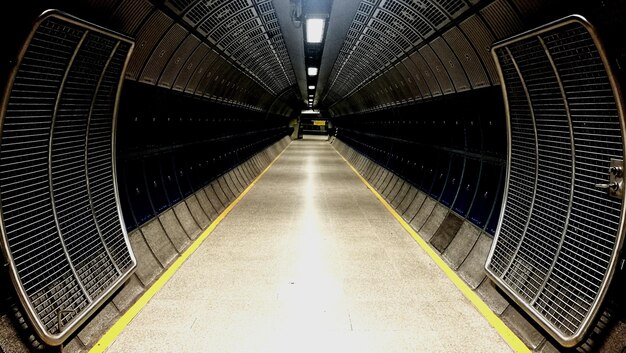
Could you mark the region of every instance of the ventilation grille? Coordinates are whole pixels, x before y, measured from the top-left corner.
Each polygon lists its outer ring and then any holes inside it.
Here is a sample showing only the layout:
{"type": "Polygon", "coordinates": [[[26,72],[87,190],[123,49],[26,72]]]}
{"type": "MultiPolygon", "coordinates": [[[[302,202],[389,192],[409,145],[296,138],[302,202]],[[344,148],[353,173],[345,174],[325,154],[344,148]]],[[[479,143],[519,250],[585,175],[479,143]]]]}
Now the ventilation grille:
{"type": "Polygon", "coordinates": [[[2,249],[10,265],[12,278],[21,301],[36,331],[43,341],[51,345],[58,345],[126,279],[136,265],[119,212],[114,173],[112,137],[117,96],[132,43],[126,39],[56,12],[48,11],[40,18],[31,34],[12,78],[12,85],[3,106],[0,154],[0,195],[2,207],[2,249]]]}
{"type": "Polygon", "coordinates": [[[599,310],[612,278],[622,243],[623,200],[610,197],[606,191],[596,188],[594,184],[607,182],[611,159],[624,159],[621,102],[605,58],[592,27],[581,17],[569,17],[498,44],[493,49],[503,81],[503,89],[508,101],[509,138],[510,142],[507,189],[501,221],[486,266],[487,271],[499,285],[564,346],[574,346],[585,337],[599,310]]]}
{"type": "Polygon", "coordinates": [[[392,66],[406,53],[423,45],[425,40],[435,35],[437,31],[468,10],[469,6],[463,0],[442,0],[438,1],[430,0],[417,1],[411,0],[374,0],[368,1],[362,0],[360,4],[332,70],[329,79],[329,86],[325,98],[330,106],[342,98],[349,96],[368,83],[383,71],[388,69],[392,66]]]}
{"type": "Polygon", "coordinates": [[[263,85],[273,94],[277,94],[296,83],[295,76],[273,5],[271,0],[241,0],[223,1],[189,0],[185,1],[177,0],[169,0],[165,3],[182,16],[183,20],[193,27],[208,40],[246,69],[263,85]]]}

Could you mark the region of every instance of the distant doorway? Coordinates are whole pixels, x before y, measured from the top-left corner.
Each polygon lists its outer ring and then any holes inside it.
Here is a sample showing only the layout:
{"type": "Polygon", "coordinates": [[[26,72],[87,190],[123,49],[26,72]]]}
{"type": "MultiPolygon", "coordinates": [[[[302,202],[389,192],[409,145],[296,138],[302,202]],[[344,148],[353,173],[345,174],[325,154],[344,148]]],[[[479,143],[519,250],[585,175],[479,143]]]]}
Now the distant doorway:
{"type": "Polygon", "coordinates": [[[298,138],[309,138],[315,136],[319,136],[323,138],[323,139],[327,139],[329,135],[329,131],[331,127],[329,121],[322,118],[321,114],[317,111],[305,111],[300,117],[299,121],[298,138]]]}

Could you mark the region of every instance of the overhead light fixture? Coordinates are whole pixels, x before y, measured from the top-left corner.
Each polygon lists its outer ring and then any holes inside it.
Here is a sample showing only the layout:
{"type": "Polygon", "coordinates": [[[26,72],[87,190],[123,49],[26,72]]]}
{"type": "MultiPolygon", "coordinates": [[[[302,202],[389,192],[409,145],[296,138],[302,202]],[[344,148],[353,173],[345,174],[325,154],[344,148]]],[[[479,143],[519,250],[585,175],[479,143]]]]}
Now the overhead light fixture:
{"type": "Polygon", "coordinates": [[[320,18],[311,18],[306,20],[306,41],[309,43],[321,43],[323,38],[324,28],[325,24],[325,20],[320,18]]]}
{"type": "Polygon", "coordinates": [[[318,73],[318,68],[314,67],[309,67],[307,72],[308,72],[309,77],[310,76],[316,76],[318,73]]]}
{"type": "Polygon", "coordinates": [[[310,85],[309,84],[308,89],[313,90],[315,89],[315,86],[314,85],[310,85]]]}

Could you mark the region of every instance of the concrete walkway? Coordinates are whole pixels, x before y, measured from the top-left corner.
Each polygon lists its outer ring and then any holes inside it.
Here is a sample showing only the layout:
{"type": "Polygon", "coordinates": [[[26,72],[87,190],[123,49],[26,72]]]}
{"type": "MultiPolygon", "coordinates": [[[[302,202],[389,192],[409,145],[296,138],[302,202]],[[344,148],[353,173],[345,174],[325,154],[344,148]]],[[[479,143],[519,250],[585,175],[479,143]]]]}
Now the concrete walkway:
{"type": "Polygon", "coordinates": [[[143,309],[111,346],[107,352],[343,352],[511,352],[510,348],[380,203],[326,141],[303,140],[292,143],[279,159],[154,298],[143,309]]]}

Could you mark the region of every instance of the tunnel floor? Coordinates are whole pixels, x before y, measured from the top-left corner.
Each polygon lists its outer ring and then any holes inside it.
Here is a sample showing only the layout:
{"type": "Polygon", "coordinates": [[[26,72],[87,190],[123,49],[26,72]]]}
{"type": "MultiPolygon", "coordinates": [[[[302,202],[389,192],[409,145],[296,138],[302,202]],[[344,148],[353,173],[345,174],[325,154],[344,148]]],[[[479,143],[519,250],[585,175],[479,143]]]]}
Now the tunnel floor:
{"type": "Polygon", "coordinates": [[[467,352],[511,352],[505,342],[359,179],[328,142],[317,140],[294,141],[268,171],[161,290],[152,299],[116,339],[107,352],[467,352]]]}

